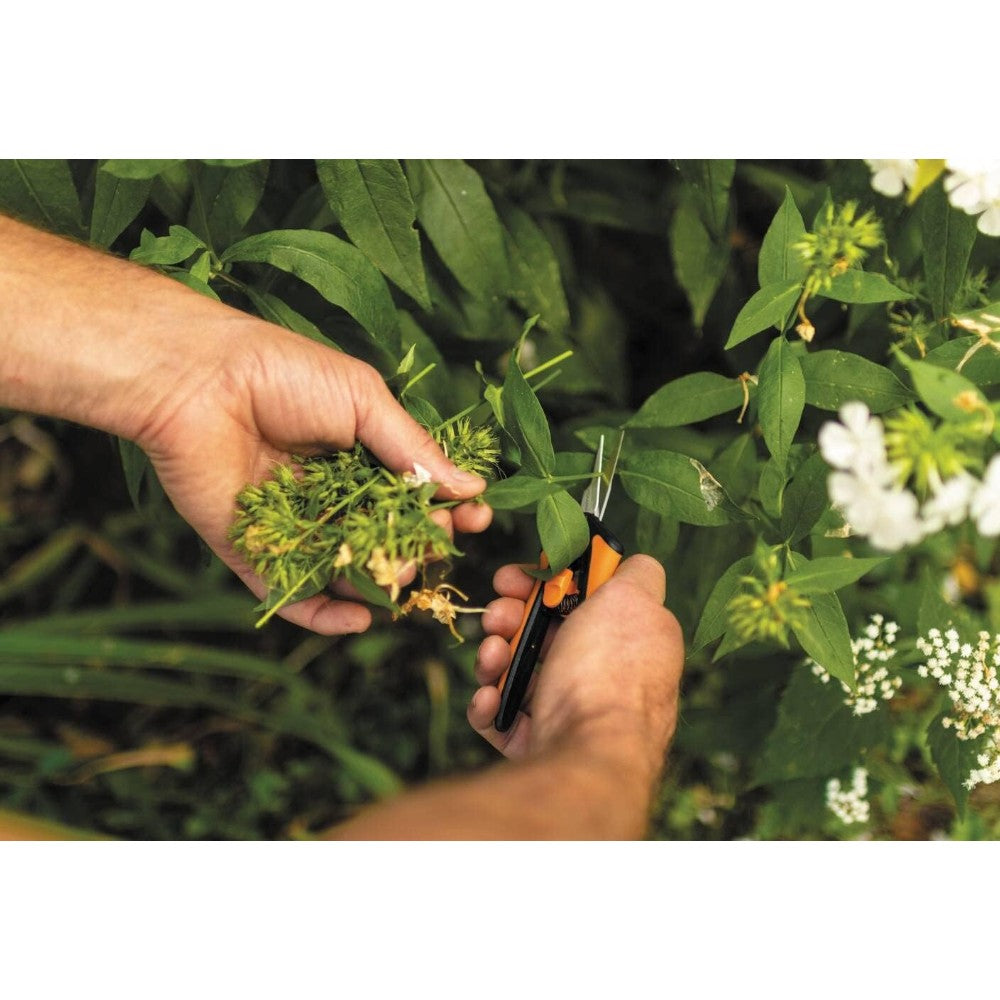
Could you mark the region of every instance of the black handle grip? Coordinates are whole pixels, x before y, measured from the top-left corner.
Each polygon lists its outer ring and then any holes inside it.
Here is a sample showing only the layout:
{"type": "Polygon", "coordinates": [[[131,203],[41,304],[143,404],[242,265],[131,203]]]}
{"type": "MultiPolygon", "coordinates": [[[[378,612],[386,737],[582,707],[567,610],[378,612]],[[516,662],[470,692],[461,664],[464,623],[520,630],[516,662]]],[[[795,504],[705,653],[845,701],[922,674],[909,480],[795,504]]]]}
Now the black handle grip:
{"type": "Polygon", "coordinates": [[[553,614],[543,603],[543,588],[536,585],[534,596],[505,676],[501,693],[501,701],[494,725],[499,732],[504,732],[513,724],[538,660],[539,652],[553,614]]]}

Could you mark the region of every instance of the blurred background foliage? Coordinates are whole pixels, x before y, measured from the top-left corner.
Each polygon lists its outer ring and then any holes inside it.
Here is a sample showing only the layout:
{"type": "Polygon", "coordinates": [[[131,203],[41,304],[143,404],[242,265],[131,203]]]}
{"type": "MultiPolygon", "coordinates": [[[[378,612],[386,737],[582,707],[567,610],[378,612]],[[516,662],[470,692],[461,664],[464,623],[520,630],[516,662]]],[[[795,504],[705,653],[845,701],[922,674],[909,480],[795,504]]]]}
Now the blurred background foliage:
{"type": "MultiPolygon", "coordinates": [[[[466,616],[462,646],[434,622],[377,616],[371,631],[360,636],[324,639],[278,620],[255,631],[254,600],[176,515],[134,449],[85,428],[5,411],[0,425],[0,806],[105,835],[146,838],[303,838],[402,786],[483,766],[497,757],[464,722],[480,625],[466,616]]],[[[527,316],[542,314],[527,346],[536,364],[570,349],[574,354],[540,393],[561,451],[583,451],[595,427],[616,427],[664,382],[694,371],[752,372],[761,344],[723,352],[734,317],[756,288],[760,241],[788,188],[808,219],[826,196],[871,198],[867,168],[859,162],[599,161],[468,161],[466,179],[479,181],[503,224],[510,273],[503,289],[479,288],[418,225],[426,287],[389,285],[399,322],[401,351],[415,344],[415,371],[434,363],[420,391],[446,415],[479,398],[482,375],[498,380],[527,316]],[[721,163],[728,183],[698,183],[721,163]]],[[[248,235],[279,229],[320,230],[360,243],[336,191],[335,169],[307,161],[136,161],[7,161],[0,165],[0,209],[124,256],[181,224],[212,249],[161,267],[180,281],[362,356],[390,378],[400,360],[355,319],[296,276],[260,265],[218,266],[224,250],[248,235]]],[[[715,670],[704,656],[686,668],[679,729],[650,834],[661,838],[830,837],[846,835],[823,806],[822,779],[808,789],[755,787],[751,775],[795,656],[754,650],[734,666],[715,670]]],[[[648,551],[668,564],[670,604],[690,637],[717,574],[730,563],[739,525],[701,532],[637,507],[618,491],[606,517],[631,551],[648,551]]],[[[928,776],[903,795],[891,785],[873,809],[872,837],[989,836],[993,807],[987,803],[959,825],[944,789],[928,776]]],[[[504,562],[536,558],[534,519],[500,511],[485,535],[465,538],[452,578],[477,605],[491,600],[491,574],[504,562]]],[[[711,421],[697,431],[678,427],[664,446],[698,457],[714,452],[711,421]]],[[[423,166],[403,161],[411,189],[423,166]]]]}

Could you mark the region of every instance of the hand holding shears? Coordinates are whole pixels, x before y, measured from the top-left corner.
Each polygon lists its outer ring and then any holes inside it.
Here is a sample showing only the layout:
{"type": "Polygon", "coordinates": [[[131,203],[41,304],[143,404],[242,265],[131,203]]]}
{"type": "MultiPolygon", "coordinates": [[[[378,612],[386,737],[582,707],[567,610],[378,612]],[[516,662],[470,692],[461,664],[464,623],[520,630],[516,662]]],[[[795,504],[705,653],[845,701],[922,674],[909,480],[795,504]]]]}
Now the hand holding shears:
{"type": "MultiPolygon", "coordinates": [[[[624,438],[624,431],[619,439],[610,470],[604,473],[604,436],[599,443],[591,481],[580,502],[590,530],[590,538],[586,549],[571,565],[547,581],[536,580],[526,604],[520,625],[510,642],[511,657],[509,666],[498,683],[501,696],[499,709],[494,724],[498,732],[505,732],[513,723],[524,698],[549,626],[556,620],[565,617],[614,574],[623,556],[623,546],[604,525],[603,520],[624,438]]],[[[540,568],[548,568],[548,560],[543,550],[540,559],[540,568]]]]}

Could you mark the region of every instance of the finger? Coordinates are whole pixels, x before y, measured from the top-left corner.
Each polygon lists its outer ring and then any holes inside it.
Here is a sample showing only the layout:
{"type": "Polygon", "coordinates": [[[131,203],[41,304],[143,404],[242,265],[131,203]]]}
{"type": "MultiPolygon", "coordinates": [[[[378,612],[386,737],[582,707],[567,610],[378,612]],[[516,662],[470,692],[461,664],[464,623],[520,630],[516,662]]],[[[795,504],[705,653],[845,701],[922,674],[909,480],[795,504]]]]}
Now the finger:
{"type": "MultiPolygon", "coordinates": [[[[370,625],[373,617],[367,607],[352,601],[337,600],[321,594],[283,607],[276,612],[277,616],[299,626],[323,635],[337,635],[364,632],[370,625]]],[[[261,580],[248,569],[238,568],[237,573],[253,594],[262,600],[268,590],[261,580]]]]}
{"type": "Polygon", "coordinates": [[[431,481],[442,485],[438,495],[445,499],[470,498],[484,491],[486,483],[482,477],[458,469],[446,456],[427,430],[415,421],[396,400],[375,370],[365,366],[360,369],[361,377],[352,379],[351,384],[357,416],[356,437],[389,468],[398,471],[418,471],[414,465],[419,465],[429,474],[431,481]]]}
{"type": "Polygon", "coordinates": [[[666,598],[666,580],[664,567],[655,559],[643,554],[636,554],[622,561],[619,565],[612,579],[619,582],[616,586],[627,585],[634,585],[639,587],[650,597],[662,604],[666,598]]]}
{"type": "Polygon", "coordinates": [[[488,604],[481,620],[483,630],[488,634],[501,636],[509,641],[518,629],[524,616],[525,602],[514,598],[502,597],[496,599],[488,604]]]}
{"type": "Polygon", "coordinates": [[[493,516],[493,510],[488,504],[479,502],[461,504],[451,510],[455,530],[465,533],[477,533],[486,530],[492,522],[493,516]]]}
{"type": "Polygon", "coordinates": [[[535,579],[527,574],[521,566],[516,564],[509,564],[496,571],[493,578],[493,586],[497,593],[508,597],[512,597],[523,601],[528,599],[535,583],[535,579]]]}
{"type": "Polygon", "coordinates": [[[474,674],[478,683],[482,685],[496,685],[506,669],[510,661],[510,650],[509,645],[501,636],[493,635],[483,640],[479,647],[474,668],[474,674]]]}
{"type": "Polygon", "coordinates": [[[467,709],[467,719],[474,730],[496,749],[509,758],[523,757],[527,752],[530,742],[531,718],[522,712],[519,712],[510,728],[501,734],[493,725],[499,707],[500,695],[496,688],[491,686],[484,686],[477,690],[473,696],[467,709]]]}

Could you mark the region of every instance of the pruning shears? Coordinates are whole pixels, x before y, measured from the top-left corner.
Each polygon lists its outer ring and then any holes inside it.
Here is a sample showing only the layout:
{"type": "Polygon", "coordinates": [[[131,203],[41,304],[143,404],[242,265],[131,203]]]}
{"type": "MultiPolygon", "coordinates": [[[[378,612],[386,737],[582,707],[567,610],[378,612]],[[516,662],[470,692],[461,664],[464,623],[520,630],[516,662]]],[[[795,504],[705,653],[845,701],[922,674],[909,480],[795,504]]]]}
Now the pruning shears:
{"type": "MultiPolygon", "coordinates": [[[[554,620],[564,618],[615,573],[624,553],[622,544],[602,523],[624,439],[622,431],[609,472],[604,472],[604,435],[600,438],[593,470],[593,476],[580,501],[590,532],[590,539],[584,552],[566,568],[546,581],[536,580],[526,604],[520,625],[510,642],[511,656],[510,664],[498,683],[502,700],[493,726],[502,733],[512,726],[525,695],[549,626],[554,620]]],[[[549,561],[543,550],[539,562],[541,570],[549,567],[549,561]]]]}

